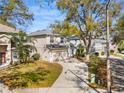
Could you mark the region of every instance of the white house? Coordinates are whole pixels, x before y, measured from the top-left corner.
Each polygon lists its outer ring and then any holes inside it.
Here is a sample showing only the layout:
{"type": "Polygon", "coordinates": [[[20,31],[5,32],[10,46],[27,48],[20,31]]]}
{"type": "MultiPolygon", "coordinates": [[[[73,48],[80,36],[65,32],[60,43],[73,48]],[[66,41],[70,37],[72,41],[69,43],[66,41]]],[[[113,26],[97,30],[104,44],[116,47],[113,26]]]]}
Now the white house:
{"type": "Polygon", "coordinates": [[[9,34],[13,33],[17,33],[19,31],[11,27],[4,25],[0,24],[0,67],[2,67],[10,64],[10,63],[13,59],[12,52],[12,48],[11,39],[10,41],[11,35],[9,34]]]}
{"type": "MultiPolygon", "coordinates": [[[[107,45],[106,46],[106,41],[105,37],[106,39],[105,35],[103,38],[103,36],[99,38],[93,40],[91,51],[91,52],[95,53],[99,53],[100,56],[103,51],[106,55],[107,48],[106,47],[107,45]]],[[[115,43],[114,45],[112,41],[113,37],[111,35],[110,37],[110,41],[109,42],[110,46],[110,50],[114,50],[116,47],[115,43]]]]}

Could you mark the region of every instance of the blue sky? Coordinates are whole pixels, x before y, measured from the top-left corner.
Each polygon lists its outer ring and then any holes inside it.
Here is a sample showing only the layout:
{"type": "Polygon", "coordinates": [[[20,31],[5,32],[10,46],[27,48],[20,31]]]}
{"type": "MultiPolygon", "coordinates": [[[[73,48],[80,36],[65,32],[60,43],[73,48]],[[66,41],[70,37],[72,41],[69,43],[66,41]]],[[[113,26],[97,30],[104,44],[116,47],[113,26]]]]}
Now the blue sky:
{"type": "Polygon", "coordinates": [[[37,30],[48,29],[48,26],[53,23],[54,23],[55,20],[64,20],[65,16],[65,14],[64,14],[57,9],[55,5],[56,4],[53,4],[49,6],[47,5],[49,4],[44,3],[40,8],[38,2],[35,1],[37,0],[24,0],[25,4],[29,7],[30,13],[31,11],[34,15],[34,21],[33,21],[31,26],[30,24],[28,28],[26,28],[26,31],[31,32],[32,32],[37,30]]]}

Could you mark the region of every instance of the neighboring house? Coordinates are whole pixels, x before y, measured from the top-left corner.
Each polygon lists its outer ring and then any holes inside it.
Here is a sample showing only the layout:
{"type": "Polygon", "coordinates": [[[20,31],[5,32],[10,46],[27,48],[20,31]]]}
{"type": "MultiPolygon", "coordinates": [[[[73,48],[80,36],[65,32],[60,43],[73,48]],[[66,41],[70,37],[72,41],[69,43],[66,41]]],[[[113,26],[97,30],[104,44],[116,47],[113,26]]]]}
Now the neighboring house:
{"type": "MultiPolygon", "coordinates": [[[[65,59],[67,58],[67,49],[68,49],[65,43],[66,43],[65,40],[65,38],[60,36],[61,35],[55,34],[53,34],[52,31],[43,30],[39,30],[35,32],[29,34],[29,36],[31,36],[35,39],[34,43],[38,53],[40,54],[41,59],[46,60],[52,62],[56,60],[65,59]]],[[[33,52],[32,54],[34,54],[33,52]]]]}
{"type": "Polygon", "coordinates": [[[11,39],[10,41],[11,35],[9,34],[13,33],[17,33],[19,31],[11,27],[4,25],[0,24],[0,67],[1,67],[11,64],[9,63],[14,60],[13,59],[12,53],[13,55],[12,50],[12,44],[11,39]]]}
{"type": "MultiPolygon", "coordinates": [[[[102,36],[99,38],[93,40],[91,45],[91,49],[90,50],[91,54],[94,53],[98,53],[100,56],[103,51],[106,55],[106,41],[105,37],[106,39],[105,35],[103,36],[102,36]]],[[[73,36],[69,37],[67,39],[69,43],[69,47],[68,50],[70,55],[68,56],[72,56],[75,55],[77,48],[78,50],[78,45],[81,44],[83,45],[83,42],[79,37],[73,36]]],[[[116,46],[112,44],[112,35],[110,38],[110,50],[114,50],[116,47],[116,46]]]]}
{"type": "MultiPolygon", "coordinates": [[[[106,54],[107,49],[106,46],[106,41],[105,37],[106,39],[105,35],[103,38],[103,36],[94,40],[93,41],[91,51],[93,53],[99,53],[100,56],[102,51],[103,52],[106,54]]],[[[110,50],[114,50],[116,47],[115,43],[114,45],[112,41],[112,35],[110,38],[109,45],[110,43],[109,47],[110,45],[110,50]]]]}
{"type": "Polygon", "coordinates": [[[96,39],[95,39],[92,44],[91,52],[94,53],[98,53],[100,56],[101,52],[105,52],[106,50],[106,40],[102,39],[98,39],[100,38],[96,39]]]}
{"type": "Polygon", "coordinates": [[[71,36],[67,38],[68,44],[69,48],[68,46],[68,51],[69,57],[73,57],[76,53],[77,48],[78,50],[78,45],[81,44],[83,44],[83,42],[81,42],[80,38],[76,36],[71,36]]]}

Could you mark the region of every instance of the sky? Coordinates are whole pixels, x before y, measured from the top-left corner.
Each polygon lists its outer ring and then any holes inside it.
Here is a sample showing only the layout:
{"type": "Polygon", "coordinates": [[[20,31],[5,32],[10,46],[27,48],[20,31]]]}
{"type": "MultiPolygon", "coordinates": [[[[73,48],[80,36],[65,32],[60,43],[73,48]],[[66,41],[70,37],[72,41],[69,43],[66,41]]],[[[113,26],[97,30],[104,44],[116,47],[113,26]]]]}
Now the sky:
{"type": "Polygon", "coordinates": [[[48,29],[50,24],[54,23],[56,20],[60,20],[60,21],[64,20],[65,16],[65,14],[64,14],[60,11],[59,11],[55,5],[55,4],[48,5],[48,3],[43,3],[41,6],[41,8],[38,2],[35,1],[37,0],[24,0],[24,2],[27,6],[28,7],[30,12],[34,14],[34,20],[31,25],[29,25],[26,29],[26,31],[31,32],[38,31],[36,30],[48,29]]]}

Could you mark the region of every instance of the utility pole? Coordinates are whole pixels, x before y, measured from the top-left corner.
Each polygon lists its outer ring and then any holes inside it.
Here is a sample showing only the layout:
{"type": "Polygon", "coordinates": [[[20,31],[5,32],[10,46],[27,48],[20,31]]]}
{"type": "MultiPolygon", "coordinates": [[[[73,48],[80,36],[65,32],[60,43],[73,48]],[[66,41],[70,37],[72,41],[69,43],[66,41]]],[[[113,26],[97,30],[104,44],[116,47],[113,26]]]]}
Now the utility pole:
{"type": "Polygon", "coordinates": [[[106,27],[106,31],[107,29],[106,34],[106,39],[107,53],[107,93],[112,93],[111,88],[111,70],[109,56],[110,58],[110,41],[109,43],[110,40],[109,35],[110,37],[109,33],[109,29],[110,31],[109,26],[109,6],[110,0],[108,0],[107,4],[106,5],[106,25],[107,23],[106,27]]]}

